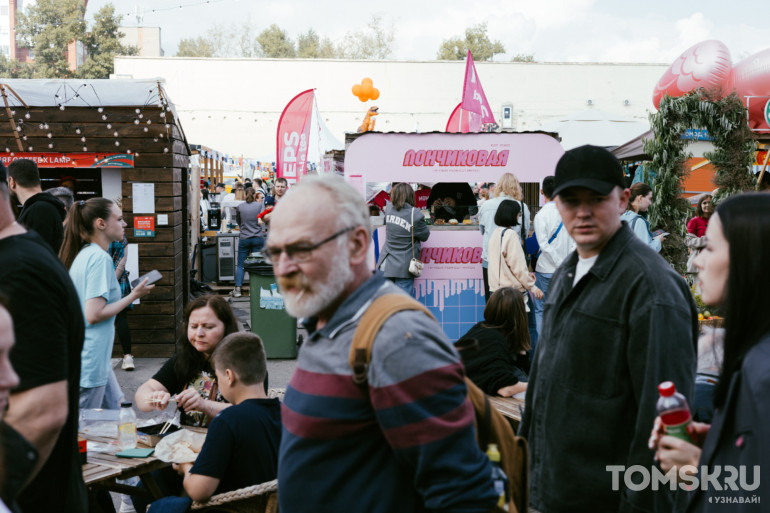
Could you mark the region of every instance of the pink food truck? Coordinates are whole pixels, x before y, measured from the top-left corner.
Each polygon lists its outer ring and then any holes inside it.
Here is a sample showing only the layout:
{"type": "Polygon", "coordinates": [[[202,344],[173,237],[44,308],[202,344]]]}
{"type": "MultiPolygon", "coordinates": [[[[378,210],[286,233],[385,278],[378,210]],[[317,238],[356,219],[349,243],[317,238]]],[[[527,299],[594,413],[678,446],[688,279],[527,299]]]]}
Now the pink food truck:
{"type": "MultiPolygon", "coordinates": [[[[366,133],[355,139],[345,152],[344,177],[365,196],[367,182],[458,183],[496,182],[503,173],[512,172],[523,185],[534,184],[538,191],[543,178],[554,173],[555,167],[564,150],[556,139],[546,133],[489,133],[467,134],[435,133],[366,133]]],[[[482,320],[485,301],[481,264],[482,236],[474,216],[470,215],[451,224],[430,224],[431,236],[422,246],[420,258],[424,264],[423,275],[415,280],[416,297],[435,315],[450,340],[456,340],[476,323],[482,320]]],[[[385,240],[385,226],[374,224],[375,258],[385,240]]],[[[532,213],[539,200],[529,203],[532,213]]]]}

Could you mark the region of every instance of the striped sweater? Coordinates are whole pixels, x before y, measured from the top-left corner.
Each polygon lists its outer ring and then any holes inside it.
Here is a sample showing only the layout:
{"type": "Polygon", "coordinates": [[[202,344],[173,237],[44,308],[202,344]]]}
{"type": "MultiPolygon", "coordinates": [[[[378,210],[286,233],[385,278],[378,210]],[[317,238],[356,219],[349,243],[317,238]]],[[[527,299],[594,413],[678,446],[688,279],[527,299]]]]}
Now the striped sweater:
{"type": "Polygon", "coordinates": [[[316,332],[312,323],[308,324],[310,336],[300,350],[296,370],[287,389],[282,408],[283,431],[279,459],[279,500],[281,513],[358,511],[404,513],[427,510],[469,512],[487,512],[496,504],[489,461],[476,444],[473,423],[473,410],[466,398],[463,368],[458,355],[437,324],[418,311],[399,312],[385,323],[375,344],[368,374],[368,388],[353,384],[348,358],[352,337],[360,318],[374,297],[399,290],[378,274],[364,284],[340,306],[328,324],[316,332]]]}

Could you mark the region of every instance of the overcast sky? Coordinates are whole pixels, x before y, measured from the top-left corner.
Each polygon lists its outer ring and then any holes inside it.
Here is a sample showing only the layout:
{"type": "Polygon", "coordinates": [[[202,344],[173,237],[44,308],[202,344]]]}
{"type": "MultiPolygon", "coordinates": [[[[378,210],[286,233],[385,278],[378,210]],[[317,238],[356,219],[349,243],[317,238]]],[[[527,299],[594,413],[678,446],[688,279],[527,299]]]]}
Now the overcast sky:
{"type": "MultiPolygon", "coordinates": [[[[689,46],[707,39],[717,39],[726,44],[735,62],[770,46],[767,13],[759,0],[701,0],[697,2],[670,0],[391,0],[380,1],[342,0],[208,0],[112,0],[118,14],[124,14],[124,25],[136,25],[135,8],[144,9],[143,26],[161,26],[162,46],[167,56],[175,56],[180,38],[202,36],[212,24],[229,26],[249,22],[259,31],[274,23],[286,30],[292,38],[312,27],[320,35],[340,41],[346,33],[363,29],[373,13],[382,15],[385,23],[394,27],[395,37],[394,59],[403,60],[433,60],[443,39],[462,35],[466,27],[487,21],[490,39],[500,40],[508,52],[496,60],[505,62],[518,53],[532,54],[539,62],[627,62],[670,63],[689,46]]],[[[89,0],[88,18],[109,0],[89,0]]]]}

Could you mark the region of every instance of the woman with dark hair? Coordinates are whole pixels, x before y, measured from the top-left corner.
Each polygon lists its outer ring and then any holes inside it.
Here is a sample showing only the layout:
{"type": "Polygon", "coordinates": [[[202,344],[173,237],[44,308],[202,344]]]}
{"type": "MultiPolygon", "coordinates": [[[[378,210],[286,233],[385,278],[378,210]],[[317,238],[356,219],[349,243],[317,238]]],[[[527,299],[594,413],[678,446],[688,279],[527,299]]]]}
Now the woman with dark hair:
{"type": "Polygon", "coordinates": [[[710,218],[714,210],[713,205],[713,199],[711,195],[704,195],[698,202],[696,210],[696,216],[691,219],[687,225],[687,233],[685,237],[685,244],[689,249],[690,254],[687,263],[687,273],[697,273],[694,262],[700,252],[706,245],[705,235],[710,218]]]}
{"type": "Polygon", "coordinates": [[[386,238],[379,257],[377,268],[383,272],[385,277],[392,281],[410,295],[414,295],[414,276],[409,271],[410,263],[412,258],[419,259],[421,248],[420,242],[426,241],[430,234],[422,213],[414,207],[415,203],[415,192],[408,183],[398,183],[391,189],[391,203],[385,208],[385,224],[386,238]]]}
{"type": "Polygon", "coordinates": [[[770,404],[767,399],[770,394],[770,317],[765,312],[767,291],[770,287],[770,268],[766,265],[770,255],[770,215],[770,195],[753,193],[735,196],[721,203],[709,223],[706,233],[706,247],[695,260],[702,299],[706,304],[720,306],[725,313],[724,357],[719,381],[714,391],[715,413],[711,424],[691,423],[689,430],[695,444],[664,434],[657,419],[650,443],[664,473],[673,468],[689,473],[686,465],[724,469],[731,467],[747,475],[741,482],[758,484],[760,489],[727,488],[716,490],[704,480],[704,486],[697,486],[686,511],[710,511],[713,503],[731,504],[730,511],[765,511],[759,506],[746,505],[752,497],[770,498],[770,479],[759,480],[758,467],[770,468],[770,404]]]}
{"type": "Polygon", "coordinates": [[[145,280],[123,297],[113,266],[113,261],[108,251],[111,243],[121,241],[124,236],[126,224],[123,220],[122,211],[115,202],[104,198],[93,198],[74,203],[70,210],[59,255],[69,273],[78,294],[85,319],[85,334],[81,359],[80,392],[80,408],[99,408],[118,409],[123,395],[111,366],[111,358],[115,329],[115,317],[137,299],[146,296],[154,287],[145,280]]]}
{"type": "Polygon", "coordinates": [[[488,248],[488,266],[489,288],[492,292],[503,287],[512,287],[524,295],[526,311],[530,311],[528,305],[528,292],[532,292],[537,299],[542,299],[543,293],[535,284],[535,278],[528,270],[526,259],[518,233],[519,219],[521,211],[520,203],[513,200],[505,200],[500,203],[494,218],[494,222],[497,227],[490,236],[488,248]]]}
{"type": "Polygon", "coordinates": [[[197,298],[189,303],[185,310],[184,321],[184,329],[177,341],[175,355],[171,357],[153,377],[139,387],[135,396],[136,407],[141,411],[164,410],[172,399],[173,394],[178,407],[183,410],[182,424],[194,426],[206,426],[213,417],[228,405],[217,389],[216,376],[211,366],[210,357],[219,342],[226,336],[239,330],[239,324],[229,304],[222,297],[209,294],[197,298]]]}
{"type": "Polygon", "coordinates": [[[259,252],[263,248],[265,241],[265,234],[264,225],[259,222],[259,216],[264,210],[264,202],[255,201],[256,191],[253,187],[245,191],[245,203],[241,203],[236,209],[236,217],[240,232],[239,237],[235,283],[235,289],[229,294],[234,297],[242,297],[241,289],[244,277],[244,264],[247,257],[253,252],[259,252]]]}
{"type": "Polygon", "coordinates": [[[455,344],[461,355],[468,377],[487,394],[508,397],[526,391],[529,371],[529,359],[526,353],[530,348],[530,343],[525,306],[522,294],[510,287],[504,287],[496,290],[491,296],[484,309],[484,321],[478,323],[461,338],[455,344]]]}
{"type": "Polygon", "coordinates": [[[621,215],[621,220],[627,222],[629,226],[639,239],[646,243],[656,252],[660,252],[662,247],[662,242],[666,239],[665,235],[653,236],[650,230],[650,222],[640,214],[648,211],[652,198],[652,188],[648,185],[642,182],[638,182],[630,187],[631,194],[629,200],[626,212],[621,215]]]}

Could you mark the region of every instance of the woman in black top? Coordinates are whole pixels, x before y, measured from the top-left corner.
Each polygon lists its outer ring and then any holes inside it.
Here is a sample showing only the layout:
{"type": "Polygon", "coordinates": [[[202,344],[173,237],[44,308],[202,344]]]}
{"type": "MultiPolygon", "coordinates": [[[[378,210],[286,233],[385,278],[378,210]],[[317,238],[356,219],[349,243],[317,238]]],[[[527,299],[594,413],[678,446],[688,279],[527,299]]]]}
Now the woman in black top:
{"type": "Polygon", "coordinates": [[[525,307],[522,294],[511,287],[505,287],[497,290],[492,294],[484,310],[484,321],[477,324],[455,343],[461,355],[468,377],[487,394],[508,397],[526,391],[529,371],[529,359],[526,351],[530,349],[530,341],[525,307]]]}
{"type": "Polygon", "coordinates": [[[139,387],[135,396],[136,407],[141,411],[164,410],[175,393],[177,406],[184,411],[181,424],[196,426],[206,426],[213,417],[228,405],[217,389],[216,377],[209,360],[218,343],[226,336],[239,330],[239,324],[230,306],[222,297],[214,295],[203,295],[190,302],[185,310],[184,329],[176,344],[176,352],[153,377],[139,387]]]}
{"type": "Polygon", "coordinates": [[[763,193],[736,195],[720,203],[710,220],[705,234],[706,246],[694,261],[703,300],[706,304],[723,308],[725,320],[724,355],[720,378],[714,392],[715,411],[711,424],[693,422],[687,427],[692,443],[666,434],[657,418],[650,442],[650,448],[656,450],[656,458],[664,474],[672,469],[678,478],[700,476],[702,486],[695,485],[687,507],[680,510],[690,512],[721,511],[756,512],[767,511],[767,502],[770,498],[770,480],[759,476],[760,467],[770,468],[770,401],[770,316],[766,315],[767,291],[770,286],[770,268],[766,265],[770,255],[770,195],[763,193]],[[729,486],[730,474],[734,477],[740,472],[740,485],[729,486]],[[715,478],[712,482],[704,477],[704,468],[715,478]]]}

